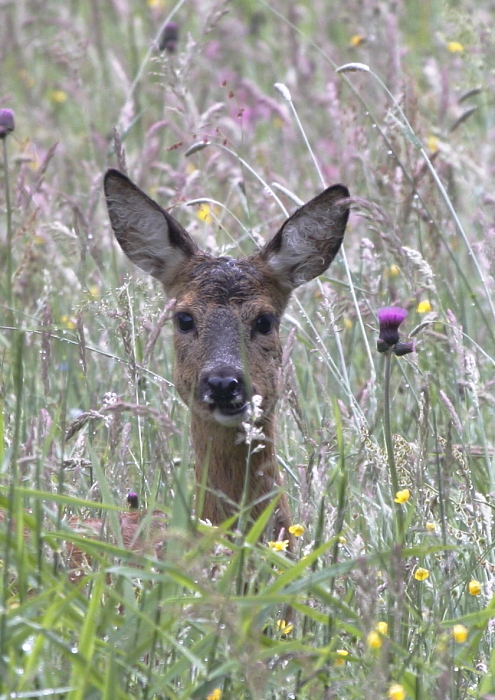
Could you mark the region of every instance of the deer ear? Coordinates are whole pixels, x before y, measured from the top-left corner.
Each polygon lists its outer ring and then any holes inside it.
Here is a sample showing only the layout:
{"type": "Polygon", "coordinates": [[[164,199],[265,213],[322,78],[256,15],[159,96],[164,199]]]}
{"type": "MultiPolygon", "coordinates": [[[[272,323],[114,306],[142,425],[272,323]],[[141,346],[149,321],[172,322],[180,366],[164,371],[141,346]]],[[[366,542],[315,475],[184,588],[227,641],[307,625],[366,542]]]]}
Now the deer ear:
{"type": "Polygon", "coordinates": [[[327,269],[341,246],[349,214],[349,190],[341,184],[330,187],[299,209],[286,221],[278,232],[265,246],[260,253],[261,258],[265,260],[279,283],[284,287],[294,288],[320,275],[327,269]]]}
{"type": "Polygon", "coordinates": [[[117,170],[109,169],[104,177],[104,191],[111,224],[116,237],[123,251],[133,263],[162,282],[166,288],[172,286],[184,263],[198,252],[197,246],[183,227],[171,216],[143,192],[126,176],[117,170]]]}

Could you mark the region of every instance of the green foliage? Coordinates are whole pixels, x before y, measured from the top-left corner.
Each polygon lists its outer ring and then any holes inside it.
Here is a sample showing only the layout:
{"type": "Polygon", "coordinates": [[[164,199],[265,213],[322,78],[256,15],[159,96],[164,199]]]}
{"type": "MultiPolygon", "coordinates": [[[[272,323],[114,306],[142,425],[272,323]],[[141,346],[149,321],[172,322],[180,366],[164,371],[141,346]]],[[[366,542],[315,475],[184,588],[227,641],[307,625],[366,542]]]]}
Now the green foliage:
{"type": "Polygon", "coordinates": [[[8,271],[0,277],[0,697],[118,698],[226,699],[386,698],[393,682],[416,700],[486,698],[495,695],[494,612],[494,342],[493,261],[495,257],[492,125],[495,51],[488,3],[349,2],[343,3],[246,0],[239,2],[57,3],[4,3],[0,9],[0,106],[14,109],[17,129],[5,139],[0,178],[0,247],[8,271]],[[131,178],[181,220],[202,247],[219,254],[246,255],[276,230],[288,212],[332,182],[345,182],[355,199],[344,252],[328,273],[299,291],[285,317],[277,449],[295,521],[305,527],[293,559],[261,540],[275,501],[255,524],[227,522],[217,529],[195,520],[188,413],[174,391],[170,309],[156,284],[130,268],[114,242],[100,192],[103,171],[125,163],[131,178]],[[394,503],[384,432],[384,359],[376,350],[378,308],[393,304],[409,310],[400,332],[414,337],[416,353],[391,359],[390,394],[392,439],[398,487],[412,495],[401,504],[394,503]],[[126,547],[121,532],[127,492],[136,491],[149,514],[139,524],[139,547],[126,547]],[[176,52],[158,51],[156,39],[167,20],[177,21],[180,34],[176,52]],[[371,70],[334,72],[348,62],[368,65],[371,70]],[[69,572],[75,547],[82,570],[69,572]],[[274,86],[275,82],[287,85],[292,104],[274,86]],[[472,579],[482,584],[479,596],[468,593],[472,579]]]}

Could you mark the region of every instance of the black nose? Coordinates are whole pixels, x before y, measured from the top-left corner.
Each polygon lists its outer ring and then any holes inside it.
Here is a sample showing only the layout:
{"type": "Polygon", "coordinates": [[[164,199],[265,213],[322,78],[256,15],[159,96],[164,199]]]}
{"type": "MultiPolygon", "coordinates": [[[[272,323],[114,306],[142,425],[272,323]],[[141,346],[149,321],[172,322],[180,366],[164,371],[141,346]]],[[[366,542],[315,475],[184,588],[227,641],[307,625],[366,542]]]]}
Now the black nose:
{"type": "Polygon", "coordinates": [[[206,381],[210,398],[216,403],[232,403],[239,397],[241,384],[239,380],[233,377],[229,376],[224,377],[220,376],[210,376],[206,381]]]}
{"type": "Polygon", "coordinates": [[[207,403],[213,408],[215,405],[221,407],[234,407],[243,404],[247,401],[247,394],[244,380],[241,373],[232,368],[224,367],[205,373],[200,381],[200,391],[201,399],[207,403]]]}

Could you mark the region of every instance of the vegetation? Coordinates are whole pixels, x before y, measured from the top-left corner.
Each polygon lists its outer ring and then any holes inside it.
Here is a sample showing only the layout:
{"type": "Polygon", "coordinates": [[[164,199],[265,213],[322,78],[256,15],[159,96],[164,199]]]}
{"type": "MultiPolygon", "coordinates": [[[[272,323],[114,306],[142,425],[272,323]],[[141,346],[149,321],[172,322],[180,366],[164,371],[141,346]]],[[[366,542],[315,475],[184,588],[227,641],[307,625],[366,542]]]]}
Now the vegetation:
{"type": "MultiPolygon", "coordinates": [[[[0,697],[220,699],[345,698],[487,699],[495,695],[494,583],[495,405],[493,392],[495,321],[493,263],[495,259],[493,107],[495,50],[491,3],[463,0],[416,2],[238,0],[66,2],[4,2],[0,8],[0,108],[15,111],[15,130],[4,134],[0,189],[0,243],[5,266],[0,279],[0,505],[4,512],[0,528],[0,697]],[[245,255],[275,231],[286,214],[331,183],[346,183],[355,199],[343,252],[327,274],[298,291],[284,320],[285,345],[277,448],[299,538],[297,556],[290,560],[281,544],[260,539],[266,518],[232,533],[232,522],[216,529],[195,520],[187,410],[173,389],[170,311],[158,286],[131,267],[114,242],[102,197],[102,175],[107,167],[120,167],[182,222],[203,247],[220,254],[245,255]],[[137,491],[143,508],[163,510],[167,525],[160,551],[129,552],[120,536],[119,520],[129,491],[137,491]],[[400,328],[401,343],[413,339],[415,351],[403,356],[377,352],[378,309],[394,305],[409,311],[400,328]],[[85,576],[68,577],[68,538],[83,551],[85,576]],[[105,522],[100,541],[83,536],[95,517],[105,522]]],[[[151,517],[143,519],[143,535],[152,529],[151,517]]]]}

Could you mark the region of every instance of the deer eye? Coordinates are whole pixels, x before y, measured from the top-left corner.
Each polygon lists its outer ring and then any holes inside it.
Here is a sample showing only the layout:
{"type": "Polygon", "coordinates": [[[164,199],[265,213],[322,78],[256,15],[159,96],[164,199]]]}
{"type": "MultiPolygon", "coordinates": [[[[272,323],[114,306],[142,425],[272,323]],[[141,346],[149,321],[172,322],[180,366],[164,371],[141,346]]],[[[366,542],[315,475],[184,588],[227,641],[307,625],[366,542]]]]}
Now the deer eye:
{"type": "Polygon", "coordinates": [[[272,330],[274,326],[275,322],[274,317],[268,314],[262,314],[256,319],[255,324],[255,331],[263,335],[268,335],[272,330]]]}
{"type": "Polygon", "coordinates": [[[195,326],[194,320],[192,316],[185,312],[178,312],[175,317],[176,322],[176,326],[179,331],[183,333],[187,333],[193,330],[195,326]]]}

